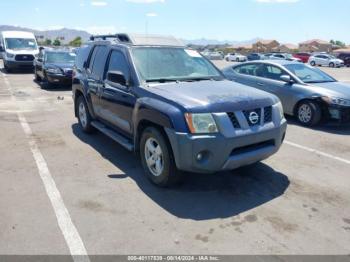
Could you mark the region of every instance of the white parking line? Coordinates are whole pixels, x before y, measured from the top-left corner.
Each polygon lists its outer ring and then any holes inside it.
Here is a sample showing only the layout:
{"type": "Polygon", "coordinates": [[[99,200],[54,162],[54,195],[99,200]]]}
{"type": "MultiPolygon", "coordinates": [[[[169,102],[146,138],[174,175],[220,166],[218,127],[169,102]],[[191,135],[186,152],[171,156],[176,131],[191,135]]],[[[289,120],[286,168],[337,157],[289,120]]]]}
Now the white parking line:
{"type": "Polygon", "coordinates": [[[292,142],[286,141],[283,142],[286,144],[303,150],[317,154],[321,156],[325,157],[342,162],[350,165],[350,160],[349,160],[332,155],[321,151],[300,145],[292,142]]]}
{"type": "MultiPolygon", "coordinates": [[[[80,236],[75,226],[72,221],[68,211],[64,203],[61,195],[57,187],[46,162],[35,140],[31,129],[27,121],[22,112],[19,109],[17,112],[17,116],[29,143],[30,149],[34,158],[36,164],[42,181],[55,213],[58,223],[74,261],[76,262],[80,261],[84,261],[88,262],[90,261],[87,255],[87,252],[80,236]]],[[[11,93],[11,99],[16,103],[16,98],[12,94],[11,90],[11,86],[8,80],[5,75],[1,71],[1,74],[8,89],[11,93]]]]}

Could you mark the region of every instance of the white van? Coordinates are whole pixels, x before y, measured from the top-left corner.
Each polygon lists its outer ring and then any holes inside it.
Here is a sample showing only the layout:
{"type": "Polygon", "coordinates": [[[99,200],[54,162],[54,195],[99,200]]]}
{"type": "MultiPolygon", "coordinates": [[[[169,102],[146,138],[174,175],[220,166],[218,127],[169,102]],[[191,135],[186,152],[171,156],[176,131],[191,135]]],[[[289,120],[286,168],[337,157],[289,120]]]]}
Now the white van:
{"type": "Polygon", "coordinates": [[[37,42],[33,33],[28,32],[16,31],[2,31],[0,34],[0,51],[2,56],[5,69],[9,72],[13,69],[18,68],[18,69],[25,68],[33,68],[33,60],[37,57],[39,52],[37,42]]]}

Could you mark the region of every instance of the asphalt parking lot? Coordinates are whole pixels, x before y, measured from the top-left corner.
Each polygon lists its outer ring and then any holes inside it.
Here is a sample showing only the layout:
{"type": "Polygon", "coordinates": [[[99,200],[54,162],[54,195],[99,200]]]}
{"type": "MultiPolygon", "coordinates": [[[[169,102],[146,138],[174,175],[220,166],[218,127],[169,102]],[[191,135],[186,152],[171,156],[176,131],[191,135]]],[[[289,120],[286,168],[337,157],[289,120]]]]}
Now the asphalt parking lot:
{"type": "MultiPolygon", "coordinates": [[[[0,149],[0,254],[32,254],[36,255],[55,254],[207,254],[315,254],[319,255],[350,254],[350,126],[328,125],[312,129],[299,126],[292,118],[288,118],[289,124],[285,143],[277,154],[262,163],[233,171],[209,175],[188,174],[183,185],[172,189],[160,189],[150,184],[145,177],[139,159],[102,134],[87,135],[81,132],[73,113],[73,104],[70,90],[66,88],[44,90],[34,81],[32,73],[20,73],[8,74],[0,71],[0,149]]],[[[336,78],[350,83],[350,68],[335,69],[325,68],[325,70],[336,78]]],[[[215,62],[220,68],[228,64],[224,61],[215,62]]]]}

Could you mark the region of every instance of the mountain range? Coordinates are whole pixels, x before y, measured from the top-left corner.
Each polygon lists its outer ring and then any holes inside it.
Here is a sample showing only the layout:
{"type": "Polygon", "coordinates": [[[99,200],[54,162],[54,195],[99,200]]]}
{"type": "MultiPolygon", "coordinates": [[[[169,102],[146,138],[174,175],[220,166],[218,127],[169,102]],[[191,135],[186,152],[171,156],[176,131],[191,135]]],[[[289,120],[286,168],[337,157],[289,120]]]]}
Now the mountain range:
{"type": "Polygon", "coordinates": [[[64,28],[55,30],[44,30],[46,31],[37,30],[29,28],[15,26],[7,25],[0,25],[0,31],[22,31],[31,32],[41,39],[49,39],[53,40],[57,38],[60,38],[62,43],[68,43],[74,39],[75,38],[79,36],[81,37],[83,41],[87,41],[89,38],[91,34],[90,35],[87,31],[64,28]]]}
{"type": "MultiPolygon", "coordinates": [[[[0,25],[0,31],[25,31],[34,33],[38,37],[43,40],[45,39],[49,39],[53,40],[57,38],[61,39],[61,40],[65,45],[71,41],[75,38],[79,36],[82,38],[83,42],[88,40],[91,34],[85,31],[73,29],[65,28],[53,30],[37,30],[23,27],[7,25],[0,25]]],[[[260,38],[256,38],[249,40],[244,41],[220,40],[201,38],[199,39],[195,39],[191,40],[183,39],[182,40],[185,44],[189,44],[201,46],[214,45],[226,45],[224,44],[233,45],[247,45],[256,42],[260,38]]]]}

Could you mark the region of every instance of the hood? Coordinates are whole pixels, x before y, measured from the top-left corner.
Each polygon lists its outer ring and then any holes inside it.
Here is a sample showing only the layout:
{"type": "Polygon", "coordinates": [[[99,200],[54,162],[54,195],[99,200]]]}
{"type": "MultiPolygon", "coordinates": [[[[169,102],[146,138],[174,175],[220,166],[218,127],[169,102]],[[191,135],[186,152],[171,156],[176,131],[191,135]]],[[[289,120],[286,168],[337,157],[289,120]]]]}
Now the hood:
{"type": "Polygon", "coordinates": [[[220,81],[212,81],[185,82],[160,84],[153,84],[148,87],[148,90],[155,94],[172,101],[184,107],[190,112],[229,112],[243,110],[249,110],[272,105],[279,101],[277,97],[266,92],[230,81],[226,80],[220,81]]]}
{"type": "Polygon", "coordinates": [[[339,59],[335,59],[337,58],[334,59],[330,59],[331,62],[341,63],[345,62],[343,60],[339,59]]]}
{"type": "Polygon", "coordinates": [[[73,69],[74,64],[70,63],[48,63],[44,65],[46,66],[44,67],[49,68],[54,68],[69,69],[73,69]]]}
{"type": "Polygon", "coordinates": [[[6,49],[6,53],[7,52],[11,54],[18,55],[35,55],[39,54],[39,53],[38,49],[6,49]]]}
{"type": "Polygon", "coordinates": [[[323,95],[336,97],[338,98],[342,98],[350,100],[350,84],[348,84],[340,82],[330,82],[326,83],[318,83],[313,85],[319,93],[323,95]]]}

